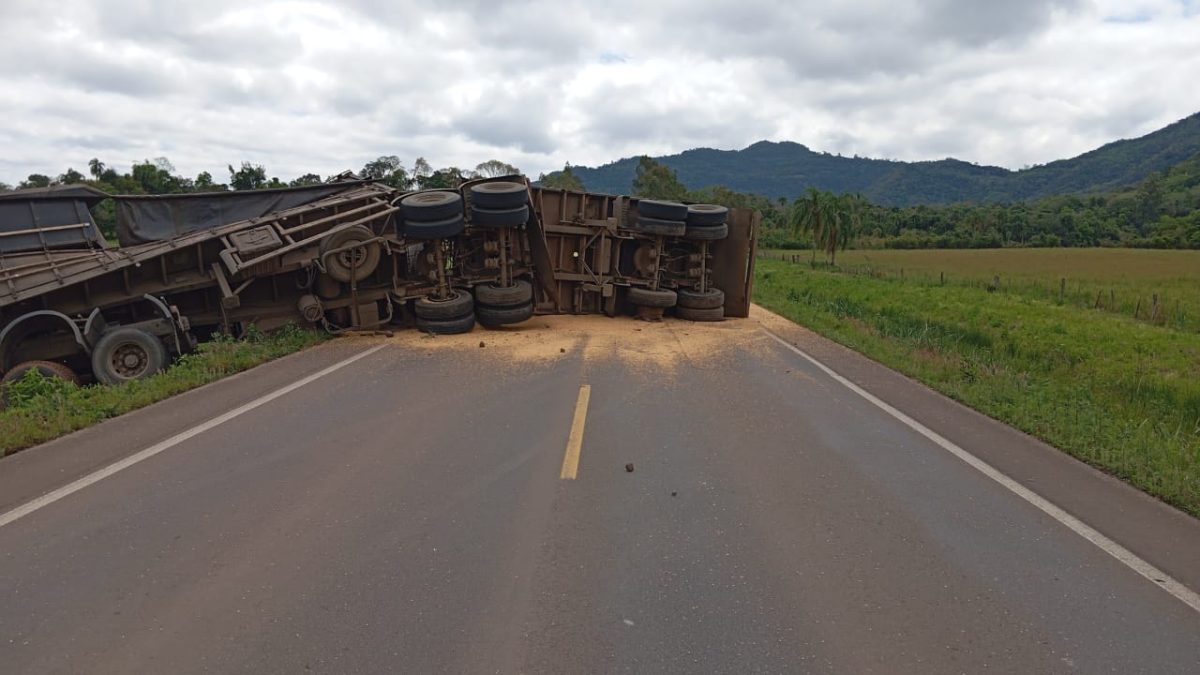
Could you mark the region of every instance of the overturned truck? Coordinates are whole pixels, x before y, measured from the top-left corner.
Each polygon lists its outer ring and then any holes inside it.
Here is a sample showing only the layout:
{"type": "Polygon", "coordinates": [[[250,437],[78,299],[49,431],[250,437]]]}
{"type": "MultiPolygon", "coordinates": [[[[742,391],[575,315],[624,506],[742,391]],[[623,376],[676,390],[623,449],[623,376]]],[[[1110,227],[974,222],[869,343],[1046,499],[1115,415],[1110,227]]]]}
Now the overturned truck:
{"type": "Polygon", "coordinates": [[[519,175],[467,182],[456,190],[403,191],[363,180],[273,190],[158,196],[113,196],[79,185],[0,193],[0,375],[8,382],[32,369],[76,382],[118,383],[151,375],[213,333],[239,334],[253,327],[266,332],[291,323],[319,327],[332,333],[409,326],[440,335],[520,323],[537,314],[634,314],[653,320],[668,312],[686,320],[705,321],[748,315],[758,214],[750,210],[540,188],[519,175]],[[91,211],[108,198],[115,203],[118,246],[104,240],[91,211]]]}

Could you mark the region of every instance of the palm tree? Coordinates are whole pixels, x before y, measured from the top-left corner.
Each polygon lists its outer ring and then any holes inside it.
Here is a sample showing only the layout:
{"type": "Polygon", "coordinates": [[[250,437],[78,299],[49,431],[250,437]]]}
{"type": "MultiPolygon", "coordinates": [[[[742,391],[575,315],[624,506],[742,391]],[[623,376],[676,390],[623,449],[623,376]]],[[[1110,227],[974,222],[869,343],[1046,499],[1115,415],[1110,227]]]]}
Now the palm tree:
{"type": "Polygon", "coordinates": [[[796,199],[789,214],[789,219],[794,235],[809,234],[813,239],[812,262],[815,265],[815,255],[818,247],[825,247],[831,223],[834,217],[833,200],[831,194],[820,191],[813,187],[809,187],[805,195],[796,199]]]}
{"type": "Polygon", "coordinates": [[[99,179],[106,168],[105,164],[97,158],[93,158],[88,161],[89,171],[94,178],[99,179]]]}
{"type": "Polygon", "coordinates": [[[836,265],[836,250],[845,248],[862,229],[862,216],[866,201],[859,193],[845,193],[837,196],[830,194],[826,198],[831,204],[831,216],[828,222],[822,244],[825,251],[830,257],[830,265],[836,265]]]}

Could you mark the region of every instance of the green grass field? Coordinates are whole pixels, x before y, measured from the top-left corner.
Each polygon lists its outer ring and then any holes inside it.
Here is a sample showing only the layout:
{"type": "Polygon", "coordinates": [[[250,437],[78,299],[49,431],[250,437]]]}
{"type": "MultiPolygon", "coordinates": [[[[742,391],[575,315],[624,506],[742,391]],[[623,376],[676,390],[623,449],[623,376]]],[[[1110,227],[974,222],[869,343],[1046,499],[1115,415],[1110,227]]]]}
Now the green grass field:
{"type": "MultiPolygon", "coordinates": [[[[838,254],[838,267],[846,273],[952,286],[993,287],[999,292],[1020,295],[1034,299],[1058,301],[1061,297],[1065,304],[1120,314],[1157,324],[1200,331],[1200,251],[1191,250],[1019,248],[1015,249],[879,250],[848,250],[838,254]]],[[[782,256],[808,262],[810,253],[802,251],[772,251],[766,255],[778,259],[782,256]]]]}
{"type": "Polygon", "coordinates": [[[1200,515],[1200,337],[1187,313],[1181,322],[1149,320],[1075,301],[1059,304],[1056,278],[1069,271],[1079,284],[1112,285],[1129,293],[1160,293],[1200,312],[1200,252],[1116,251],[1057,250],[848,252],[849,272],[788,262],[769,254],[757,261],[755,300],[765,307],[881,361],[985,413],[1016,426],[1195,515],[1200,515]],[[986,281],[998,274],[1002,278],[1000,291],[989,290],[986,281]],[[1004,288],[1004,279],[1026,281],[1024,286],[1004,288]],[[857,267],[866,263],[874,268],[870,275],[857,267]]]}

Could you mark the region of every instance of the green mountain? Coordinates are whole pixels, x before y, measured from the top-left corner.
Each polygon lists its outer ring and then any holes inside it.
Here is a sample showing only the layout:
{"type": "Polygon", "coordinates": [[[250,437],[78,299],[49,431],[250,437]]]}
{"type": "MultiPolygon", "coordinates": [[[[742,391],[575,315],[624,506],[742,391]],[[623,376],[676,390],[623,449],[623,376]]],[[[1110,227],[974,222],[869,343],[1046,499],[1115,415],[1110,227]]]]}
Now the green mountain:
{"type": "MultiPolygon", "coordinates": [[[[990,166],[980,166],[953,159],[918,162],[909,162],[838,156],[814,151],[798,143],[761,141],[741,150],[695,149],[655,159],[675,170],[681,182],[691,189],[717,185],[774,198],[793,198],[809,187],[838,192],[860,192],[873,203],[900,206],[968,201],[1007,201],[1026,200],[1058,194],[1094,192],[1133,185],[1151,173],[1168,168],[1200,152],[1200,112],[1138,139],[1116,141],[1076,157],[1016,171],[990,166]]],[[[571,167],[589,190],[616,193],[629,192],[638,158],[630,157],[595,168],[571,167]]]]}

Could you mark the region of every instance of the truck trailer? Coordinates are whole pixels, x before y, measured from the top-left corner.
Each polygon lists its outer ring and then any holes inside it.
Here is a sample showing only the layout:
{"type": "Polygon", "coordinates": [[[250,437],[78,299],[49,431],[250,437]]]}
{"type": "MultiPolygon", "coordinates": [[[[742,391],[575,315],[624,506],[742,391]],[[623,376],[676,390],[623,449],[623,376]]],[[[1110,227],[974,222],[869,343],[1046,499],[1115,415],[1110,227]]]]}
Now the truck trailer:
{"type": "Polygon", "coordinates": [[[10,381],[33,369],[74,382],[118,383],[151,376],[216,332],[237,336],[253,327],[267,332],[292,323],[337,333],[409,326],[438,335],[521,323],[538,314],[635,314],[650,321],[670,314],[686,320],[711,321],[748,315],[759,213],[755,211],[544,188],[519,175],[468,181],[455,190],[404,191],[371,181],[349,180],[295,188],[173,195],[109,195],[82,185],[0,192],[0,381],[10,381]],[[117,243],[105,240],[91,211],[108,198],[115,203],[117,243]]]}

